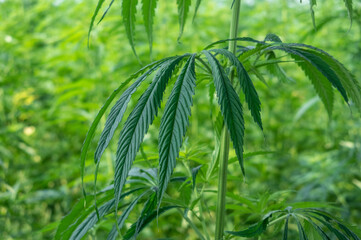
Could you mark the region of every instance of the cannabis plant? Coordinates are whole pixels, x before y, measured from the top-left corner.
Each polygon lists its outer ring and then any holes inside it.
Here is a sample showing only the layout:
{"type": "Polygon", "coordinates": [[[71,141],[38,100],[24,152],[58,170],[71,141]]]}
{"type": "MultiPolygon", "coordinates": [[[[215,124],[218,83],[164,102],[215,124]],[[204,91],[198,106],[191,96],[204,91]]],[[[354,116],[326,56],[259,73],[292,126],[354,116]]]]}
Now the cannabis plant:
{"type": "MultiPolygon", "coordinates": [[[[145,66],[128,78],[110,95],[91,126],[84,143],[81,155],[82,176],[83,176],[86,156],[90,144],[100,120],[115,98],[121,95],[111,109],[99,139],[94,158],[96,167],[95,174],[95,186],[99,166],[103,154],[123,119],[132,96],[148,78],[152,78],[151,83],[142,94],[121,127],[116,154],[114,184],[92,196],[87,194],[84,187],[84,197],[61,222],[56,235],[56,239],[80,239],[99,221],[113,213],[115,215],[114,225],[107,239],[114,239],[121,234],[123,239],[133,239],[152,221],[160,217],[163,213],[176,209],[194,230],[200,239],[209,239],[211,235],[198,229],[188,217],[188,211],[193,212],[198,200],[181,204],[166,197],[167,186],[175,182],[188,183],[188,177],[172,177],[188,125],[196,87],[202,81],[210,81],[209,88],[211,98],[216,94],[221,114],[217,118],[216,128],[220,134],[220,143],[216,150],[216,161],[212,164],[219,164],[218,183],[218,197],[214,238],[218,239],[229,238],[233,236],[252,237],[260,235],[271,225],[284,222],[283,239],[288,239],[288,227],[291,220],[296,222],[300,239],[313,239],[305,229],[306,224],[323,239],[359,239],[354,229],[335,217],[317,208],[284,206],[265,215],[260,222],[245,230],[224,232],[228,154],[231,139],[241,170],[245,175],[243,147],[245,124],[240,94],[244,94],[244,99],[254,121],[263,132],[261,113],[261,101],[250,76],[250,71],[259,77],[259,68],[266,67],[277,76],[285,73],[279,65],[283,60],[281,56],[298,65],[310,80],[330,116],[332,115],[334,98],[333,87],[337,90],[347,104],[356,106],[361,113],[361,88],[354,76],[337,60],[326,52],[316,47],[300,43],[285,43],[275,34],[269,34],[262,40],[237,36],[240,8],[240,0],[233,0],[230,38],[209,44],[202,51],[164,58],[145,66]],[[159,168],[139,169],[132,166],[145,135],[158,113],[167,87],[172,87],[171,93],[166,102],[161,120],[159,132],[159,168]],[[127,218],[137,204],[143,204],[143,208],[137,220],[123,232],[127,218]],[[173,77],[177,79],[171,84],[173,77]]],[[[134,36],[135,18],[138,4],[138,0],[123,0],[122,5],[122,14],[127,37],[136,57],[134,36]]],[[[142,13],[151,51],[152,45],[152,28],[157,0],[142,0],[142,13]]],[[[191,4],[191,0],[177,0],[180,30],[178,41],[181,37],[191,4]]],[[[95,20],[105,0],[99,0],[90,24],[89,37],[95,20]]],[[[193,191],[197,175],[201,165],[191,170],[193,191]]],[[[344,0],[351,19],[352,19],[352,1],[344,0]]],[[[317,1],[311,0],[310,6],[313,22],[315,25],[313,7],[317,1]]],[[[112,0],[100,20],[101,22],[115,0],[112,0]]],[[[195,6],[195,14],[202,1],[197,0],[195,6]]],[[[211,166],[207,172],[214,174],[211,166]]]]}

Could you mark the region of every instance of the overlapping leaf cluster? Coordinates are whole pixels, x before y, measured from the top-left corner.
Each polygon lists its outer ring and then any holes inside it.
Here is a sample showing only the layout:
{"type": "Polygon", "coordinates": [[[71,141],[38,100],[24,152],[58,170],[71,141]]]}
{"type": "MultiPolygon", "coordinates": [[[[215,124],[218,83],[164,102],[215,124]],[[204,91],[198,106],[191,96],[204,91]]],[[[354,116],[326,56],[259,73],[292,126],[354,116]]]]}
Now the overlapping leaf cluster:
{"type": "MultiPolygon", "coordinates": [[[[248,73],[257,67],[256,63],[251,64],[250,59],[254,56],[268,56],[278,51],[286,52],[306,74],[310,79],[330,115],[332,114],[333,87],[339,91],[345,102],[349,104],[349,96],[355,105],[361,112],[361,89],[359,84],[343,65],[326,52],[314,47],[302,44],[282,43],[279,37],[270,33],[263,42],[248,37],[242,38],[222,40],[209,45],[201,53],[189,54],[171,57],[149,64],[122,84],[109,98],[97,116],[90,129],[84,144],[82,155],[82,169],[84,173],[84,164],[88,147],[93,137],[99,121],[114,98],[132,79],[137,78],[121,95],[110,111],[95,153],[95,162],[98,168],[102,156],[124,116],[130,99],[137,89],[152,74],[153,79],[136,103],[121,129],[116,153],[113,197],[110,202],[104,203],[98,208],[94,207],[95,212],[90,220],[82,219],[81,236],[100,218],[111,211],[115,212],[117,217],[118,208],[124,196],[123,190],[127,182],[127,177],[132,175],[132,166],[143,139],[153,121],[157,115],[168,83],[178,68],[182,67],[168,99],[161,119],[159,139],[159,167],[158,174],[151,173],[153,188],[144,191],[128,206],[135,206],[139,200],[146,195],[151,196],[144,207],[145,217],[155,218],[151,211],[157,206],[158,211],[162,211],[161,203],[174,169],[188,124],[188,120],[191,113],[192,100],[197,83],[197,72],[205,71],[211,76],[217,97],[224,123],[227,127],[241,168],[244,174],[243,151],[244,125],[243,108],[239,96],[241,89],[254,120],[262,130],[261,103],[255,87],[248,73]],[[209,49],[216,45],[224,43],[229,41],[234,41],[256,43],[254,47],[240,47],[237,56],[225,49],[209,49]],[[227,75],[235,68],[237,82],[232,82],[227,75]],[[228,59],[228,64],[224,64],[217,56],[228,59]]],[[[129,213],[126,209],[117,220],[118,226],[112,230],[113,235],[118,233],[117,228],[121,228],[129,213]]],[[[261,66],[274,65],[278,67],[279,61],[272,58],[267,58],[261,66]]],[[[138,223],[131,228],[132,234],[137,234],[143,227],[142,223],[138,223]]],[[[146,222],[142,213],[139,221],[146,222]]]]}
{"type": "Polygon", "coordinates": [[[345,223],[336,217],[320,209],[314,208],[294,208],[290,206],[283,210],[275,210],[268,213],[257,223],[242,231],[228,231],[228,233],[234,236],[245,237],[253,237],[258,236],[265,232],[270,225],[284,222],[283,235],[282,239],[285,240],[289,239],[289,227],[291,220],[297,227],[300,240],[316,239],[329,240],[335,237],[339,240],[361,240],[355,233],[360,231],[345,223]]]}

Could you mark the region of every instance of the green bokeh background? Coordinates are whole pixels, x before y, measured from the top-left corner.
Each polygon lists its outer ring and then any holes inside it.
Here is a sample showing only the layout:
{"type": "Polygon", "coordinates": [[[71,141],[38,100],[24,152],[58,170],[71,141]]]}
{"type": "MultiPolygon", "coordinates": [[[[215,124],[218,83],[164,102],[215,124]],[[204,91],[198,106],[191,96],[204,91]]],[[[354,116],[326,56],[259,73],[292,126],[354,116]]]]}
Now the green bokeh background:
{"type": "MultiPolygon", "coordinates": [[[[97,1],[91,0],[0,0],[0,239],[52,239],[58,223],[81,196],[80,159],[80,150],[89,126],[100,108],[112,91],[140,67],[129,46],[122,23],[120,2],[116,0],[105,20],[94,28],[90,38],[90,48],[87,48],[87,31],[97,1]]],[[[360,115],[354,107],[345,105],[337,94],[333,118],[329,120],[325,109],[308,80],[293,64],[283,64],[284,69],[295,82],[283,82],[263,71],[268,87],[251,75],[262,102],[262,113],[264,133],[258,130],[246,109],[246,121],[245,152],[270,151],[275,153],[249,158],[245,163],[247,178],[244,182],[238,164],[231,164],[228,188],[231,193],[248,197],[260,202],[265,195],[282,191],[273,202],[283,198],[289,201],[312,201],[334,203],[339,209],[334,212],[350,223],[361,227],[361,124],[360,115]]],[[[239,36],[248,36],[261,40],[269,33],[276,33],[285,42],[302,42],[324,49],[343,63],[357,78],[361,79],[361,4],[356,0],[352,28],[342,1],[322,1],[315,7],[317,31],[313,28],[307,2],[280,0],[260,0],[242,2],[239,36]]],[[[143,26],[141,14],[137,15],[136,34],[136,48],[142,63],[149,63],[167,56],[198,51],[213,41],[227,38],[231,13],[229,0],[216,1],[203,1],[194,23],[188,19],[181,42],[177,42],[179,28],[176,1],[159,1],[154,26],[153,55],[149,55],[148,40],[143,26]]],[[[181,155],[190,154],[194,159],[188,164],[195,165],[210,160],[215,143],[206,84],[196,90],[190,125],[181,155]]],[[[196,239],[196,236],[177,213],[159,219],[158,225],[153,225],[145,230],[141,239],[153,239],[157,237],[171,237],[175,239],[196,239]]],[[[99,188],[109,185],[112,181],[116,139],[105,153],[98,176],[99,188]]],[[[226,229],[244,227],[253,221],[247,214],[229,204],[226,229]]],[[[145,153],[156,158],[159,117],[142,144],[145,153]]],[[[92,187],[94,167],[92,158],[101,129],[97,133],[87,160],[85,182],[90,192],[92,187]]],[[[86,239],[96,235],[101,240],[111,227],[111,221],[106,221],[95,228],[86,239]]],[[[215,209],[216,195],[211,193],[207,198],[210,209],[215,209]]],[[[132,107],[144,90],[146,85],[136,93],[131,103],[132,107]]],[[[207,188],[216,190],[216,178],[207,188]]],[[[175,173],[184,170],[180,163],[175,173]]],[[[149,167],[139,160],[138,166],[149,167]]],[[[260,205],[258,216],[264,213],[260,205]]],[[[157,161],[151,161],[150,165],[157,166],[157,161]]],[[[189,14],[194,13],[194,2],[189,14]]],[[[269,239],[279,239],[271,234],[269,239]]],[[[231,158],[236,155],[231,150],[231,158]]]]}

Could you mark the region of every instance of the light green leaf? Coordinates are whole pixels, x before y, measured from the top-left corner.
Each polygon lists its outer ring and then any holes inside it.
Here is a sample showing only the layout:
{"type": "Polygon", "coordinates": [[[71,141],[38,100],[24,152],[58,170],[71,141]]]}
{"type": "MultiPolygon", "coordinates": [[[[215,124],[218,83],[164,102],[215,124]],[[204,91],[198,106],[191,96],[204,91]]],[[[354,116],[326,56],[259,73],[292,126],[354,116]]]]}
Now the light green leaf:
{"type": "Polygon", "coordinates": [[[91,19],[91,20],[88,32],[88,48],[90,44],[90,36],[94,23],[95,19],[99,12],[99,11],[101,8],[105,0],[99,0],[97,4],[96,8],[91,19]]]}
{"type": "Polygon", "coordinates": [[[189,117],[191,113],[192,97],[194,95],[195,81],[195,55],[192,55],[185,64],[176,82],[165,107],[160,127],[159,140],[159,163],[160,167],[159,176],[159,181],[158,204],[160,203],[169,181],[176,163],[176,159],[179,155],[179,151],[183,141],[189,121],[189,117]]]}
{"type": "Polygon", "coordinates": [[[158,71],[150,85],[141,97],[126,121],[120,135],[116,157],[114,182],[115,188],[116,207],[118,204],[119,198],[125,183],[127,177],[141,143],[143,140],[145,134],[148,130],[149,126],[153,121],[157,113],[160,106],[165,89],[169,79],[171,78],[173,71],[177,65],[185,56],[185,55],[169,60],[158,71]]]}
{"type": "Polygon", "coordinates": [[[179,35],[177,41],[179,42],[181,37],[183,33],[184,28],[186,21],[189,10],[189,8],[191,4],[191,0],[177,0],[178,10],[178,15],[180,29],[179,31],[179,35]]]}
{"type": "Polygon", "coordinates": [[[198,12],[199,7],[201,3],[201,0],[197,0],[194,13],[193,18],[192,22],[193,21],[194,23],[197,14],[198,12]]]}
{"type": "Polygon", "coordinates": [[[138,61],[140,61],[138,57],[135,49],[134,38],[136,14],[137,9],[136,8],[138,1],[139,0],[123,0],[122,5],[122,12],[123,20],[127,36],[133,52],[136,57],[137,57],[138,61]]]}
{"type": "Polygon", "coordinates": [[[221,65],[218,61],[212,54],[207,51],[202,51],[207,58],[213,73],[214,82],[216,89],[218,98],[218,102],[220,106],[223,117],[230,133],[231,139],[236,152],[237,157],[242,170],[242,173],[245,174],[244,170],[243,159],[243,147],[244,127],[244,123],[242,105],[239,98],[226,74],[221,65]]]}
{"type": "Polygon", "coordinates": [[[157,5],[157,1],[159,0],[142,0],[142,10],[144,22],[144,24],[148,38],[150,51],[150,55],[152,53],[153,35],[153,21],[155,14],[155,10],[157,5]]]}

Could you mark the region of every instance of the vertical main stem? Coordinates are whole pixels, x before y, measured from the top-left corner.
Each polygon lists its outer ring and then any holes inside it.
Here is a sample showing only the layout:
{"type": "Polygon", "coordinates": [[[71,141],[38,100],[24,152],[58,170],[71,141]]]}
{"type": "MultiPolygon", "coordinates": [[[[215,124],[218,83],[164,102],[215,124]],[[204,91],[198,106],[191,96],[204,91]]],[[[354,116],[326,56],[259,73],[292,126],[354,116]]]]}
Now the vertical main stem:
{"type": "MultiPolygon", "coordinates": [[[[222,240],[224,233],[224,227],[226,211],[225,212],[227,185],[227,172],[229,152],[230,137],[226,125],[224,125],[222,131],[220,150],[219,168],[218,183],[218,195],[216,215],[216,223],[215,240],[222,240]]],[[[234,1],[230,31],[230,39],[233,39],[237,37],[239,18],[241,0],[234,0],[234,1]]],[[[234,54],[236,54],[236,41],[231,41],[230,40],[228,50],[234,54]]],[[[231,71],[230,75],[230,79],[233,84],[234,72],[235,71],[231,71]]]]}

